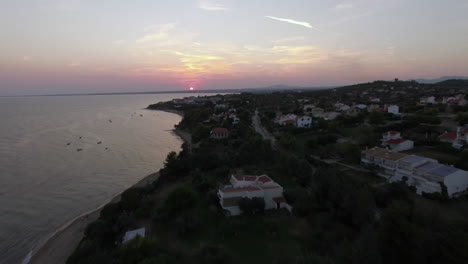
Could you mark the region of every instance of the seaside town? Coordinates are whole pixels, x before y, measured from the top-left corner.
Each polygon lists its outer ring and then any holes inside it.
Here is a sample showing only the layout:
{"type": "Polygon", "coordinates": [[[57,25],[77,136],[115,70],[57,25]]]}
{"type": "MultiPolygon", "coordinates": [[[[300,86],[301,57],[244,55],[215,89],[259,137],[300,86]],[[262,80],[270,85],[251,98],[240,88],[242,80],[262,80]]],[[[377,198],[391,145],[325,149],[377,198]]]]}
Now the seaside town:
{"type": "Polygon", "coordinates": [[[468,226],[468,81],[450,80],[434,84],[424,84],[396,79],[392,81],[377,81],[338,88],[313,91],[304,89],[267,93],[246,93],[209,96],[192,96],[152,105],[148,109],[178,113],[184,117],[174,132],[185,140],[181,153],[169,152],[158,180],[144,187],[135,187],[123,192],[120,201],[104,207],[98,220],[87,226],[84,239],[66,263],[334,263],[465,263],[467,258],[468,226]]]}

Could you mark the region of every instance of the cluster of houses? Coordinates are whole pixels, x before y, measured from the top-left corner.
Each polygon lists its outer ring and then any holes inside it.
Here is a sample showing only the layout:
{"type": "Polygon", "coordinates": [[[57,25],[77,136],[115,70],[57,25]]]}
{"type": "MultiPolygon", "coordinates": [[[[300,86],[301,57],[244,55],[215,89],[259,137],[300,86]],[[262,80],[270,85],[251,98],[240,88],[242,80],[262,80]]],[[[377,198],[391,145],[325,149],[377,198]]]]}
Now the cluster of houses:
{"type": "Polygon", "coordinates": [[[228,215],[232,216],[239,215],[242,213],[239,207],[239,201],[243,198],[247,198],[251,199],[256,197],[264,199],[265,205],[265,209],[276,209],[285,208],[291,212],[292,207],[288,204],[283,196],[283,187],[274,181],[267,175],[254,176],[238,175],[231,175],[230,182],[232,184],[219,188],[218,193],[219,203],[228,215]]]}
{"type": "Polygon", "coordinates": [[[465,193],[468,188],[468,172],[448,165],[441,164],[436,160],[416,155],[409,155],[392,151],[387,149],[375,147],[361,152],[361,161],[366,164],[370,164],[380,167],[379,175],[388,179],[389,182],[401,181],[405,178],[408,185],[415,187],[418,194],[427,193],[442,193],[442,186],[447,187],[447,193],[449,197],[456,197],[465,193]]]}
{"type": "Polygon", "coordinates": [[[326,120],[333,120],[342,115],[347,116],[355,116],[364,111],[371,112],[383,112],[390,113],[396,115],[400,114],[398,105],[386,105],[386,104],[382,106],[378,104],[373,103],[368,105],[362,104],[358,104],[348,105],[341,103],[336,103],[333,105],[334,111],[326,111],[322,108],[316,106],[312,104],[307,104],[303,106],[303,111],[308,114],[316,118],[322,118],[326,120]]]}
{"type": "Polygon", "coordinates": [[[425,96],[421,97],[419,103],[422,104],[441,104],[454,105],[465,106],[468,104],[468,100],[466,100],[464,95],[463,94],[459,94],[454,96],[444,97],[437,99],[436,97],[432,96],[425,96]]]}
{"type": "Polygon", "coordinates": [[[462,148],[465,144],[468,144],[468,125],[466,125],[462,127],[457,127],[457,128],[456,132],[450,132],[446,131],[441,135],[439,137],[439,141],[444,142],[451,143],[454,148],[458,149],[462,148]]]}
{"type": "Polygon", "coordinates": [[[231,120],[233,125],[235,125],[239,124],[240,120],[240,119],[237,115],[237,109],[233,108],[228,109],[228,108],[228,105],[224,104],[217,104],[216,106],[215,104],[215,109],[226,109],[228,110],[222,111],[223,112],[217,114],[213,114],[210,119],[206,120],[207,124],[208,123],[212,120],[216,122],[220,122],[224,120],[230,119],[231,120]]]}
{"type": "Polygon", "coordinates": [[[305,116],[298,116],[294,114],[290,114],[286,115],[282,115],[278,117],[274,122],[280,125],[291,125],[300,128],[310,128],[312,125],[312,118],[309,116],[303,115],[305,116]]]}

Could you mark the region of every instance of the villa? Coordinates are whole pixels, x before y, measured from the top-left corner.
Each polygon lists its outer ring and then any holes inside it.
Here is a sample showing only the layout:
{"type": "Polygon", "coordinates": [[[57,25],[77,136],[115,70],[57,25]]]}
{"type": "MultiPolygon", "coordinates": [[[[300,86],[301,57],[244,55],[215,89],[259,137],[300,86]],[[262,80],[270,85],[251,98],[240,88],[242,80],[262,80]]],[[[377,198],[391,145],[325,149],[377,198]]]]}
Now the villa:
{"type": "Polygon", "coordinates": [[[291,206],[287,204],[283,196],[283,187],[281,186],[266,175],[254,176],[249,176],[231,175],[230,181],[231,185],[226,185],[218,190],[218,196],[221,207],[225,210],[228,215],[232,216],[239,215],[242,213],[238,205],[239,201],[243,198],[263,198],[265,202],[265,209],[276,209],[285,208],[291,211],[291,206]]]}
{"type": "Polygon", "coordinates": [[[226,128],[215,128],[211,131],[210,135],[211,133],[210,137],[214,139],[223,139],[228,137],[229,135],[229,130],[226,128]]]}

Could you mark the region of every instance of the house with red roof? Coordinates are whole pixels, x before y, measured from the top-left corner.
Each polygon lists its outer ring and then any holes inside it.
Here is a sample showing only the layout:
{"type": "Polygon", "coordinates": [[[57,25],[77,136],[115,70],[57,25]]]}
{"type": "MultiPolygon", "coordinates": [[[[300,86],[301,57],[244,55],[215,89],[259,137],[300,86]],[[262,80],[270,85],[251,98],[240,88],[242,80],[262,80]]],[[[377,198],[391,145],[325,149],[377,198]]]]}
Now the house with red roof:
{"type": "Polygon", "coordinates": [[[231,185],[224,186],[218,190],[218,196],[221,206],[229,216],[239,215],[242,213],[238,205],[239,201],[243,198],[263,198],[265,202],[265,209],[277,209],[284,208],[291,210],[291,206],[287,204],[283,196],[283,187],[276,183],[267,175],[254,176],[246,175],[231,175],[230,181],[231,185]]]}
{"type": "Polygon", "coordinates": [[[414,148],[414,142],[411,140],[406,139],[402,138],[400,132],[396,131],[389,131],[382,134],[382,146],[386,147],[395,152],[398,152],[408,150],[414,148]]]}
{"type": "Polygon", "coordinates": [[[229,135],[229,130],[226,128],[214,128],[210,133],[210,137],[214,139],[223,139],[228,137],[229,135]]]}
{"type": "Polygon", "coordinates": [[[457,139],[457,133],[455,132],[450,132],[446,131],[441,135],[440,134],[439,139],[441,142],[452,143],[457,139]]]}
{"type": "Polygon", "coordinates": [[[468,144],[468,125],[466,125],[462,127],[457,127],[457,131],[455,132],[449,132],[447,131],[438,137],[441,142],[451,143],[453,147],[459,149],[463,147],[463,145],[468,144]]]}
{"type": "Polygon", "coordinates": [[[286,115],[283,115],[279,117],[274,122],[280,125],[289,125],[301,128],[307,128],[311,127],[312,123],[312,118],[309,116],[298,116],[294,114],[290,114],[286,115]]]}

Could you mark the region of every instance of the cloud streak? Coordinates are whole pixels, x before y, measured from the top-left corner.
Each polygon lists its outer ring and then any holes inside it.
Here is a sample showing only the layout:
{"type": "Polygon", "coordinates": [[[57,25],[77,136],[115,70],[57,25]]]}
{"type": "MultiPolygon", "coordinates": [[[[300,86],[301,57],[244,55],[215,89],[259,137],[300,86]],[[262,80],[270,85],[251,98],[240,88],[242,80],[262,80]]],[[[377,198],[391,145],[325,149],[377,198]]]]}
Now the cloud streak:
{"type": "Polygon", "coordinates": [[[202,0],[200,1],[199,2],[199,8],[204,10],[211,11],[222,11],[227,10],[229,9],[222,4],[216,1],[211,0],[202,0]]]}
{"type": "Polygon", "coordinates": [[[348,9],[353,8],[353,4],[347,3],[343,3],[336,5],[336,7],[334,8],[339,9],[348,9]]]}
{"type": "Polygon", "coordinates": [[[308,28],[312,29],[316,29],[309,23],[286,18],[282,18],[271,16],[266,16],[264,17],[279,21],[288,23],[302,26],[308,28]]]}

